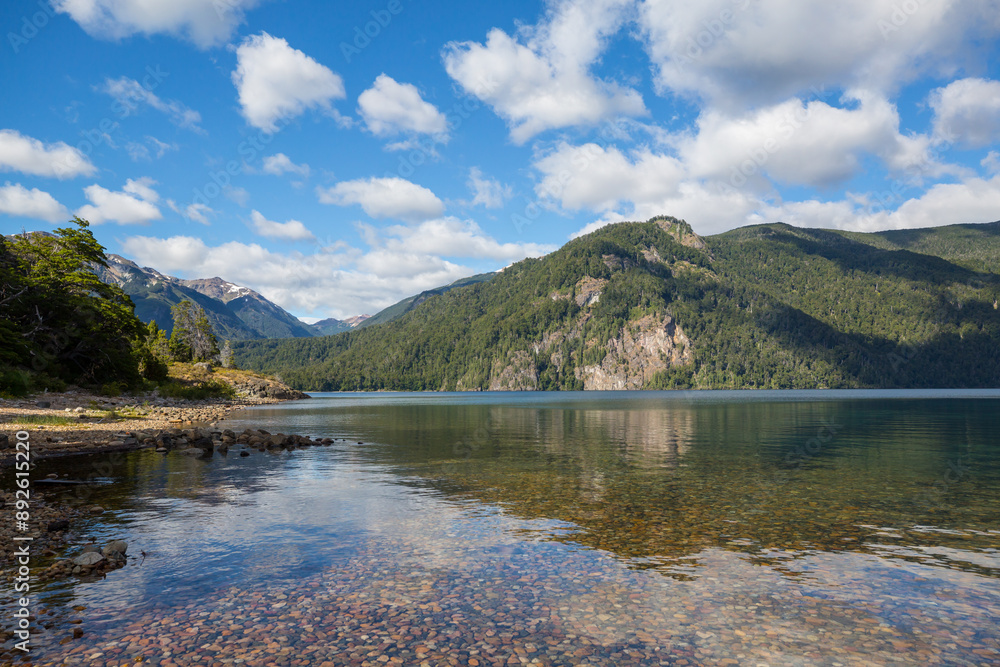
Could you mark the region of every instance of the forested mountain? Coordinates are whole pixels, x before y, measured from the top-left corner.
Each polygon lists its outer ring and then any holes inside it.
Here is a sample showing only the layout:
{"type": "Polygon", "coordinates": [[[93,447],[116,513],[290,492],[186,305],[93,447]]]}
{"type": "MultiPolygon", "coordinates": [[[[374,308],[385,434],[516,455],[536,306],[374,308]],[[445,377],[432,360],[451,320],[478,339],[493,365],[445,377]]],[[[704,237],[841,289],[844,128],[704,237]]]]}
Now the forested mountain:
{"type": "Polygon", "coordinates": [[[150,268],[143,268],[131,261],[117,255],[109,254],[107,267],[97,267],[96,271],[102,281],[120,287],[134,301],[136,315],[144,322],[154,321],[169,334],[172,329],[171,307],[185,300],[190,300],[204,308],[215,333],[220,340],[235,340],[280,337],[309,337],[321,334],[251,289],[235,285],[219,278],[184,280],[164,275],[150,268]]]}
{"type": "Polygon", "coordinates": [[[940,257],[959,265],[975,270],[997,273],[1000,266],[1000,221],[986,224],[965,224],[934,228],[906,230],[892,230],[867,234],[843,233],[848,237],[883,249],[902,249],[940,257]]]}
{"type": "Polygon", "coordinates": [[[352,326],[347,320],[339,320],[335,318],[328,318],[316,322],[311,325],[312,329],[316,332],[316,335],[330,335],[351,330],[352,326]]]}
{"type": "Polygon", "coordinates": [[[402,300],[380,311],[375,315],[361,321],[355,326],[366,327],[386,323],[398,319],[418,306],[431,297],[446,293],[452,289],[490,280],[496,273],[486,273],[484,274],[477,274],[454,282],[448,285],[428,290],[402,300]]]}
{"type": "Polygon", "coordinates": [[[860,234],[791,227],[780,223],[747,227],[702,239],[684,222],[662,216],[646,222],[611,225],[574,240],[545,258],[520,261],[488,280],[435,295],[394,321],[325,338],[242,342],[234,347],[237,364],[279,374],[295,387],[310,390],[405,389],[496,389],[888,387],[1000,387],[1000,269],[994,259],[1000,244],[995,225],[966,225],[901,233],[860,234]]]}

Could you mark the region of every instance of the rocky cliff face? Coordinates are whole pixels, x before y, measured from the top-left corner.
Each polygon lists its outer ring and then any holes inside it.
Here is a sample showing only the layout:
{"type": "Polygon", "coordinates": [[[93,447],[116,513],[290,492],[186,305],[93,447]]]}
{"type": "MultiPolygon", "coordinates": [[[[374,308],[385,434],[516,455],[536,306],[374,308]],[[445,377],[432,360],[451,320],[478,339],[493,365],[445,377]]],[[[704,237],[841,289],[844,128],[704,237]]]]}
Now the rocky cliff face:
{"type": "Polygon", "coordinates": [[[539,375],[537,367],[533,359],[526,351],[516,351],[506,360],[499,360],[494,363],[492,377],[488,391],[533,391],[538,389],[538,381],[539,375]]]}
{"type": "MultiPolygon", "coordinates": [[[[669,368],[693,362],[693,352],[690,340],[669,314],[665,318],[649,315],[627,323],[619,335],[604,343],[605,353],[601,363],[574,368],[575,378],[582,381],[584,390],[632,390],[645,388],[656,374],[669,368]]],[[[494,362],[488,389],[492,391],[521,391],[538,389],[540,375],[537,360],[562,370],[565,361],[561,350],[564,342],[577,342],[591,317],[591,307],[600,302],[601,293],[607,281],[586,276],[575,285],[575,303],[585,309],[569,327],[547,333],[542,340],[534,344],[531,352],[515,351],[508,358],[494,362]]],[[[556,292],[549,296],[553,299],[570,299],[570,295],[556,292]]],[[[587,340],[588,349],[594,345],[596,341],[587,340]]]]}
{"type": "Polygon", "coordinates": [[[685,334],[669,315],[663,321],[649,315],[637,321],[629,322],[618,336],[608,341],[606,345],[607,353],[600,364],[576,368],[576,377],[583,380],[585,390],[608,390],[641,389],[658,373],[674,366],[690,363],[693,359],[690,342],[685,334]]]}
{"type": "Polygon", "coordinates": [[[660,216],[650,220],[673,237],[676,241],[682,245],[702,250],[706,249],[707,247],[703,239],[695,233],[689,224],[685,221],[665,216],[660,216]]]}

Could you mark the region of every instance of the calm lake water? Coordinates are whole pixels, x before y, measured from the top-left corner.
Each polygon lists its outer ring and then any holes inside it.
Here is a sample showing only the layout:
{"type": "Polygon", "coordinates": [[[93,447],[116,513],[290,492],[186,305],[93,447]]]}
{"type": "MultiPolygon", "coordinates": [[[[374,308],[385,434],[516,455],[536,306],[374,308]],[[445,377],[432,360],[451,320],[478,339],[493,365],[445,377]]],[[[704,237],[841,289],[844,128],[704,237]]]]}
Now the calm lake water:
{"type": "Polygon", "coordinates": [[[821,392],[661,392],[609,393],[339,394],[248,410],[220,426],[339,438],[333,446],[240,457],[238,447],[207,460],[143,451],[125,455],[111,467],[99,456],[39,463],[38,474],[101,470],[106,479],[87,500],[109,509],[82,527],[98,541],[124,537],[129,543],[130,564],[100,581],[50,584],[40,605],[52,610],[53,630],[35,637],[34,664],[100,664],[259,665],[449,664],[764,665],[1000,665],[1000,391],[918,392],[821,392]],[[77,618],[85,636],[60,645],[77,618]]]}

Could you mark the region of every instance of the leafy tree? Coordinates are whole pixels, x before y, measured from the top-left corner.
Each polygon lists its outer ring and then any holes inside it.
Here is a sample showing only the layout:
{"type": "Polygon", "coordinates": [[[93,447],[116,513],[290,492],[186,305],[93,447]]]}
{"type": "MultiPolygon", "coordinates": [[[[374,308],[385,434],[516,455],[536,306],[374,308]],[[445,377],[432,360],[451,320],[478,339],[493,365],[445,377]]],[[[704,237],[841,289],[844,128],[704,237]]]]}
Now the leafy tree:
{"type": "Polygon", "coordinates": [[[165,332],[160,328],[154,319],[148,323],[147,328],[146,340],[150,350],[154,355],[165,363],[169,362],[171,357],[169,343],[169,339],[165,332]]]}
{"type": "Polygon", "coordinates": [[[107,266],[104,250],[88,229],[89,223],[77,217],[73,221],[75,227],[59,228],[53,233],[27,233],[0,240],[0,364],[26,372],[39,384],[48,384],[46,378],[79,383],[104,383],[110,380],[132,385],[139,380],[138,364],[133,345],[145,335],[144,324],[134,316],[132,301],[120,288],[101,282],[94,273],[93,266],[107,266]]]}
{"type": "Polygon", "coordinates": [[[26,304],[23,297],[28,290],[26,276],[27,268],[20,257],[14,253],[5,237],[0,234],[0,316],[0,364],[7,365],[15,364],[28,352],[28,341],[18,329],[19,320],[25,316],[26,304]]]}
{"type": "Polygon", "coordinates": [[[204,309],[192,301],[186,300],[174,305],[171,309],[173,320],[173,329],[170,339],[170,347],[173,358],[178,361],[208,361],[218,356],[219,352],[218,343],[204,309]]]}
{"type": "Polygon", "coordinates": [[[146,379],[156,381],[162,381],[167,379],[169,374],[168,364],[170,360],[169,342],[164,332],[160,329],[154,320],[147,325],[144,337],[136,342],[136,354],[140,374],[146,379]]]}

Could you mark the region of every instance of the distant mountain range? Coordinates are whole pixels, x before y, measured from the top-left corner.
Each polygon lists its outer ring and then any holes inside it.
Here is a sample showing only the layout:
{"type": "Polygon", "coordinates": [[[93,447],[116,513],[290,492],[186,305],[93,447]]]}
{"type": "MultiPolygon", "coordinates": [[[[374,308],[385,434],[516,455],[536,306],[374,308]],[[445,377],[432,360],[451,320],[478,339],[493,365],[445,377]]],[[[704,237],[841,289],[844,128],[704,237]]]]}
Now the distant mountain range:
{"type": "Polygon", "coordinates": [[[244,341],[233,347],[239,367],[280,374],[291,385],[302,390],[526,390],[543,389],[1000,387],[1000,222],[872,233],[799,228],[780,223],[749,226],[702,239],[683,221],[663,216],[644,222],[613,224],[578,238],[543,258],[523,260],[490,277],[406,299],[346,333],[312,340],[244,341]]]}
{"type": "Polygon", "coordinates": [[[442,294],[453,288],[490,279],[494,274],[480,274],[409,297],[381,311],[374,316],[363,314],[341,320],[330,318],[306,324],[250,288],[240,286],[217,277],[187,280],[166,275],[148,267],[140,267],[134,262],[118,255],[107,254],[108,267],[97,267],[97,274],[102,281],[120,286],[134,301],[136,315],[144,322],[154,321],[169,334],[174,326],[170,307],[184,300],[191,300],[204,308],[215,333],[220,340],[247,340],[281,338],[305,338],[332,335],[373,324],[385,323],[402,316],[431,296],[442,294]]]}
{"type": "Polygon", "coordinates": [[[301,338],[319,336],[349,330],[369,317],[364,315],[342,321],[331,318],[311,325],[302,322],[286,311],[253,290],[218,278],[186,280],[168,276],[148,267],[140,267],[135,263],[118,255],[108,254],[108,267],[98,267],[97,273],[102,281],[120,286],[134,301],[136,315],[144,322],[156,321],[160,328],[170,333],[174,327],[170,307],[184,300],[191,300],[204,308],[215,333],[220,340],[239,340],[277,338],[301,338]]]}
{"type": "Polygon", "coordinates": [[[351,330],[353,328],[361,325],[372,316],[366,314],[351,317],[341,320],[333,318],[329,318],[315,322],[311,326],[320,336],[331,335],[351,330]]]}

